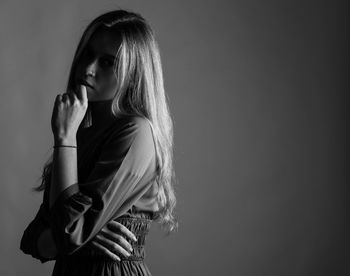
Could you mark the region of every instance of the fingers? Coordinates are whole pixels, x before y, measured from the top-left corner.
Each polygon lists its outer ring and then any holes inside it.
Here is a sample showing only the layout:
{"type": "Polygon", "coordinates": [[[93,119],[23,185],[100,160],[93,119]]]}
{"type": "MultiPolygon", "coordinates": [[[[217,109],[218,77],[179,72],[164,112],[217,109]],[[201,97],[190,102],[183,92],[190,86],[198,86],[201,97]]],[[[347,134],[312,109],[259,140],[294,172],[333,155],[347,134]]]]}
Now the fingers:
{"type": "Polygon", "coordinates": [[[76,95],[80,101],[84,104],[87,104],[88,101],[87,94],[86,86],[80,84],[80,86],[79,84],[76,91],[76,95]]]}
{"type": "Polygon", "coordinates": [[[101,252],[103,253],[112,259],[112,260],[119,261],[121,260],[120,257],[114,254],[106,248],[95,241],[92,241],[92,243],[95,247],[97,249],[101,252]]]}
{"type": "Polygon", "coordinates": [[[75,102],[74,101],[74,99],[71,94],[72,93],[65,93],[61,94],[58,94],[56,97],[56,102],[71,103],[75,102]]]}
{"type": "Polygon", "coordinates": [[[135,235],[126,227],[120,223],[112,220],[107,225],[108,228],[114,232],[120,232],[125,235],[130,239],[137,241],[137,239],[135,235]]]}
{"type": "Polygon", "coordinates": [[[111,242],[116,243],[117,243],[125,249],[131,252],[133,251],[133,248],[129,242],[122,236],[111,231],[107,229],[103,228],[99,233],[101,235],[110,240],[111,242]]]}
{"type": "Polygon", "coordinates": [[[55,102],[63,101],[62,100],[62,94],[58,94],[56,97],[55,102]]]}
{"type": "Polygon", "coordinates": [[[69,101],[72,105],[78,102],[77,96],[72,92],[69,92],[64,94],[67,94],[67,99],[68,97],[69,101]]]}
{"type": "Polygon", "coordinates": [[[114,252],[115,253],[124,255],[125,257],[129,257],[130,255],[131,254],[127,251],[121,246],[103,236],[99,234],[97,236],[96,234],[95,241],[97,242],[101,245],[105,247],[110,251],[114,252]]]}
{"type": "Polygon", "coordinates": [[[71,91],[62,94],[58,94],[56,97],[56,102],[59,102],[68,103],[72,105],[74,105],[76,103],[80,102],[80,100],[76,94],[71,90],[71,91]]]}
{"type": "Polygon", "coordinates": [[[70,100],[70,97],[68,93],[63,93],[62,96],[62,101],[65,102],[70,102],[71,98],[70,100]]]}

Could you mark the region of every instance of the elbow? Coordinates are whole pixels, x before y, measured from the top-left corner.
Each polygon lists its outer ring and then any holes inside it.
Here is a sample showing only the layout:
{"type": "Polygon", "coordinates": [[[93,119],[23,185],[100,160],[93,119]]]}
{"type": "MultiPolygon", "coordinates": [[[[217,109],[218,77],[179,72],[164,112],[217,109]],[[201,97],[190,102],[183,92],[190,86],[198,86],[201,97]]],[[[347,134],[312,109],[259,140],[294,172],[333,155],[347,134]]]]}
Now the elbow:
{"type": "Polygon", "coordinates": [[[91,230],[88,225],[84,225],[84,217],[82,217],[70,225],[63,227],[58,227],[60,226],[54,227],[52,231],[56,246],[59,254],[66,255],[70,255],[74,253],[88,242],[90,236],[91,230]]]}
{"type": "Polygon", "coordinates": [[[26,229],[21,239],[20,244],[20,249],[24,254],[29,255],[38,260],[42,263],[46,263],[47,262],[55,259],[55,256],[51,256],[49,257],[45,256],[41,256],[39,253],[37,245],[37,239],[35,239],[29,235],[28,229],[26,229]]]}
{"type": "Polygon", "coordinates": [[[37,246],[36,247],[37,243],[38,237],[41,234],[45,227],[42,223],[38,223],[38,221],[37,220],[33,220],[24,231],[20,242],[20,249],[23,253],[28,254],[34,257],[38,255],[37,246]]]}

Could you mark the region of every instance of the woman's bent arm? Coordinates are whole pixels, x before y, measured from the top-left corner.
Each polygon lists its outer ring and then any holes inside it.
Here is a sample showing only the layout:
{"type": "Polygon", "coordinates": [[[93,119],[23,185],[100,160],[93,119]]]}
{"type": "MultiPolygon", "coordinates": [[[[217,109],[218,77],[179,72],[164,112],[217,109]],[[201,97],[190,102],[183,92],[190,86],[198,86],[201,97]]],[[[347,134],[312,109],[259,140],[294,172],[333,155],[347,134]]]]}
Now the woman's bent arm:
{"type": "Polygon", "coordinates": [[[99,152],[97,160],[87,178],[81,182],[76,179],[77,167],[76,159],[77,154],[74,148],[64,148],[54,149],[53,172],[51,191],[50,225],[54,241],[60,254],[72,254],[91,239],[110,221],[118,217],[129,210],[135,202],[143,196],[156,181],[156,160],[155,145],[150,124],[145,118],[137,117],[124,117],[118,119],[109,134],[99,152]]]}

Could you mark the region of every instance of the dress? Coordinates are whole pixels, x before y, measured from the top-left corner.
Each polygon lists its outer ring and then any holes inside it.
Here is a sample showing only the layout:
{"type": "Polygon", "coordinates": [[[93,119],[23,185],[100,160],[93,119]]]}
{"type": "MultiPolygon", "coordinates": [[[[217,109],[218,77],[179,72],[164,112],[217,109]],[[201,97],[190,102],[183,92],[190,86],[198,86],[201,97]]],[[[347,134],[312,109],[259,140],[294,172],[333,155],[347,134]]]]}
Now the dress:
{"type": "MultiPolygon", "coordinates": [[[[43,201],[35,217],[25,230],[22,237],[20,248],[25,254],[29,254],[43,263],[51,260],[56,260],[52,276],[75,275],[152,275],[143,258],[146,256],[145,247],[146,236],[157,214],[158,207],[157,200],[157,185],[156,176],[157,172],[156,151],[152,125],[147,119],[136,116],[123,116],[114,119],[101,129],[79,128],[77,135],[78,182],[65,189],[58,197],[51,208],[49,208],[49,182],[43,194],[43,201]],[[121,257],[121,262],[113,261],[92,247],[90,241],[110,220],[115,220],[121,223],[134,233],[137,238],[137,242],[127,239],[134,249],[129,258],[121,257]],[[37,240],[43,230],[50,226],[58,253],[53,259],[44,258],[38,254],[37,246],[37,240]]],[[[108,106],[110,100],[95,104],[108,106]]],[[[88,104],[94,106],[94,102],[88,104]]]]}

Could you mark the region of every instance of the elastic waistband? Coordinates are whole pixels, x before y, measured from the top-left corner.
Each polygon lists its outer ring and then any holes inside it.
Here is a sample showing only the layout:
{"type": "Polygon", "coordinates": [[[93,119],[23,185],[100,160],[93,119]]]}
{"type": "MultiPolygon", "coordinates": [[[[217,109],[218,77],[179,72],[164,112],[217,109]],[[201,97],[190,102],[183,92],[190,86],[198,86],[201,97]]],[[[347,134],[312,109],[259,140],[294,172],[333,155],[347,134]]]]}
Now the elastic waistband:
{"type": "MultiPolygon", "coordinates": [[[[119,255],[121,261],[140,261],[144,260],[145,256],[145,247],[146,237],[149,231],[151,226],[152,220],[147,217],[134,217],[122,216],[115,220],[127,227],[136,237],[138,241],[134,241],[126,237],[124,237],[133,249],[130,256],[126,257],[122,255],[119,255]]],[[[67,258],[78,261],[82,260],[87,261],[91,260],[96,261],[98,260],[103,261],[113,261],[110,257],[99,251],[89,242],[85,246],[73,254],[63,258],[67,258]]]]}
{"type": "MultiPolygon", "coordinates": [[[[69,261],[88,262],[92,261],[93,262],[100,262],[98,261],[107,262],[118,262],[120,261],[115,261],[106,255],[103,254],[99,252],[93,251],[85,251],[85,252],[78,254],[74,254],[69,256],[65,256],[61,258],[69,259],[69,261]]],[[[122,255],[118,255],[122,262],[123,261],[144,261],[145,257],[145,253],[144,248],[139,248],[141,249],[134,248],[134,249],[131,256],[127,257],[126,257],[122,255]],[[136,249],[139,252],[136,254],[134,254],[136,249]]]]}

